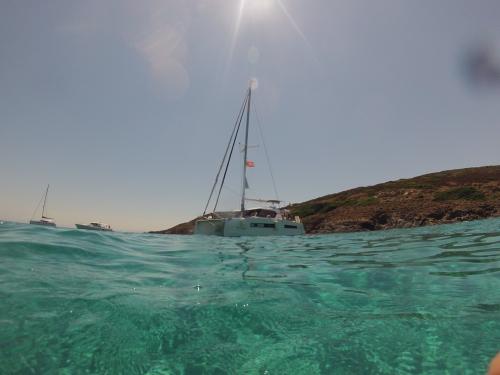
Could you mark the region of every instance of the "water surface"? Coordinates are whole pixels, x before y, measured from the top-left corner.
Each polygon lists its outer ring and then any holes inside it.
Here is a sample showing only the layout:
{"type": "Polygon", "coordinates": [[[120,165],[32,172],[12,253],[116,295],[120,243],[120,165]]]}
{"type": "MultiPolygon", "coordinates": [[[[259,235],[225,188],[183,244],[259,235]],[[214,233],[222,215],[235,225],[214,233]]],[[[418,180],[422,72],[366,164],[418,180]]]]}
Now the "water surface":
{"type": "Polygon", "coordinates": [[[500,348],[500,219],[452,225],[365,233],[294,237],[238,238],[104,233],[6,223],[0,224],[0,374],[393,374],[483,374],[489,360],[500,348]]]}

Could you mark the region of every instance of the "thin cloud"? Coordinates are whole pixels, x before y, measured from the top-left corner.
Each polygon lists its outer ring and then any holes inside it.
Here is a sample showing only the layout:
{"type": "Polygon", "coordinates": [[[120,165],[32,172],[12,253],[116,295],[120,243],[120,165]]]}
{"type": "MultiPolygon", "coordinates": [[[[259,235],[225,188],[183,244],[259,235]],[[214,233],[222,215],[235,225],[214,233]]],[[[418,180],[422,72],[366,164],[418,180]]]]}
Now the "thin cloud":
{"type": "Polygon", "coordinates": [[[73,14],[65,21],[62,29],[82,37],[98,37],[103,34],[115,34],[120,38],[140,56],[150,71],[152,79],[170,94],[177,97],[183,95],[189,87],[190,81],[187,65],[188,49],[185,35],[190,23],[190,11],[185,2],[180,0],[151,0],[138,2],[134,1],[101,1],[91,0],[77,4],[74,8],[73,14]]]}
{"type": "Polygon", "coordinates": [[[170,26],[166,25],[152,32],[139,42],[135,46],[137,50],[148,63],[154,78],[168,88],[170,93],[176,96],[182,96],[189,87],[190,83],[189,73],[184,65],[186,60],[187,52],[187,46],[182,34],[170,26]]]}

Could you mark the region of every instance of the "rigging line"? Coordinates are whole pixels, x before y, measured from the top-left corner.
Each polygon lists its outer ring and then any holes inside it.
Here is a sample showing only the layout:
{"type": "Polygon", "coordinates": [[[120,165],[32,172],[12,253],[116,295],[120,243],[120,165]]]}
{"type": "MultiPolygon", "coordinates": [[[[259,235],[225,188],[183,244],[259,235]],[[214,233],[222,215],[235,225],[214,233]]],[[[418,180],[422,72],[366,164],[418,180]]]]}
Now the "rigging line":
{"type": "Polygon", "coordinates": [[[231,143],[237,127],[239,126],[238,123],[240,117],[241,117],[245,107],[246,102],[244,102],[240,110],[227,145],[224,155],[222,160],[217,174],[213,185],[207,202],[202,216],[204,216],[205,215],[214,192],[222,169],[228,153],[231,143]]]}
{"type": "Polygon", "coordinates": [[[240,209],[242,218],[244,216],[245,206],[245,199],[246,189],[248,185],[247,180],[247,166],[248,148],[249,126],[250,119],[251,105],[252,84],[251,81],[248,90],[248,96],[246,114],[245,136],[243,164],[242,183],[242,192],[240,209]]]}
{"type": "MultiPolygon", "coordinates": [[[[220,198],[221,193],[225,180],[230,162],[234,149],[234,148],[241,125],[241,124],[245,110],[241,111],[237,129],[234,137],[233,142],[224,173],[219,190],[216,202],[214,208],[213,212],[215,212],[220,198]]],[[[244,109],[246,105],[248,100],[248,96],[246,96],[242,108],[244,109]]]]}
{"type": "Polygon", "coordinates": [[[260,118],[256,109],[255,102],[254,100],[254,104],[252,107],[253,110],[256,118],[261,139],[263,144],[269,170],[272,182],[276,200],[280,200],[276,185],[274,176],[269,156],[262,129],[261,124],[260,118]]]}
{"type": "Polygon", "coordinates": [[[48,192],[50,185],[48,185],[45,193],[45,197],[43,206],[42,211],[42,218],[47,218],[44,216],[46,204],[48,192]]]}
{"type": "Polygon", "coordinates": [[[215,212],[219,201],[222,189],[223,188],[230,162],[234,149],[234,148],[237,138],[241,125],[244,113],[245,113],[244,109],[247,105],[248,97],[245,97],[245,99],[242,107],[244,111],[241,111],[235,136],[234,137],[233,142],[226,166],[219,190],[216,202],[213,211],[215,212]]]}
{"type": "Polygon", "coordinates": [[[34,211],[32,216],[30,220],[30,221],[33,220],[36,214],[36,212],[37,212],[44,197],[43,198],[43,194],[39,201],[37,206],[36,207],[35,211],[34,211]]]}
{"type": "Polygon", "coordinates": [[[224,185],[224,190],[228,192],[229,192],[235,196],[238,196],[236,197],[240,198],[241,193],[236,190],[236,189],[229,187],[226,185],[225,187],[224,185]]]}

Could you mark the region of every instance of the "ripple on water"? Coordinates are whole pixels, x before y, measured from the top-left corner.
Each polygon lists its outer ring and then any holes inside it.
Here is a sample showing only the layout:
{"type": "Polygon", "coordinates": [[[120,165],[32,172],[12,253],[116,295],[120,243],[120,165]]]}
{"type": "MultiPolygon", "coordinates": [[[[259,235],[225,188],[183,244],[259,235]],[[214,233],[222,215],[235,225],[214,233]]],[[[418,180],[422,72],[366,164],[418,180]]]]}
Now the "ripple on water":
{"type": "Polygon", "coordinates": [[[500,219],[444,226],[365,233],[305,236],[290,238],[230,238],[110,233],[98,233],[6,223],[0,229],[0,373],[58,373],[213,374],[332,374],[373,373],[386,374],[457,373],[472,374],[484,372],[489,358],[497,351],[500,340],[500,297],[495,291],[500,290],[500,219]]]}

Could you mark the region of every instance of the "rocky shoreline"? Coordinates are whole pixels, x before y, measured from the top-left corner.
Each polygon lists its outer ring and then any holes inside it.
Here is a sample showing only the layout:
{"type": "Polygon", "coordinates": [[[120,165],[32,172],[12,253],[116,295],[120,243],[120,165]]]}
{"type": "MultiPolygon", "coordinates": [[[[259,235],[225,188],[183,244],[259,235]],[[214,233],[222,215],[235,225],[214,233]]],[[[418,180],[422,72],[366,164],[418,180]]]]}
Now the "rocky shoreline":
{"type": "MultiPolygon", "coordinates": [[[[362,187],[318,198],[290,206],[292,213],[301,217],[308,234],[319,233],[353,232],[415,227],[481,219],[500,216],[500,166],[483,167],[452,170],[429,174],[409,179],[403,179],[366,187],[362,187]]],[[[175,234],[192,234],[195,220],[164,230],[150,233],[175,234]]]]}

